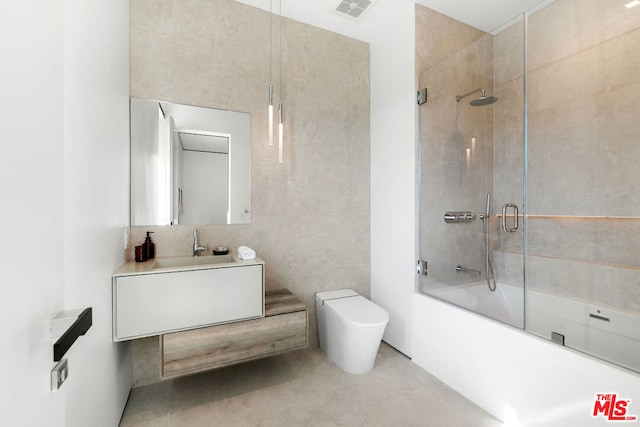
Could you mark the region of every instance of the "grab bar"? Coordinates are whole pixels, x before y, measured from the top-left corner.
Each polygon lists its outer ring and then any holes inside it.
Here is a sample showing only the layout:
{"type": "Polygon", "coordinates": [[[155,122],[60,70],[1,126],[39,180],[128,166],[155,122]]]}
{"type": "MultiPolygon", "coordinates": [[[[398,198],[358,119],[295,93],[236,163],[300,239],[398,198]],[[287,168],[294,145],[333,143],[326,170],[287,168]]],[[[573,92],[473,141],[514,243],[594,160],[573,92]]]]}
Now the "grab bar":
{"type": "Polygon", "coordinates": [[[502,208],[502,227],[503,231],[508,232],[515,232],[518,228],[518,215],[519,213],[517,205],[512,203],[505,203],[502,208]],[[513,227],[507,227],[507,208],[513,208],[513,216],[514,220],[513,223],[513,227]]]}
{"type": "Polygon", "coordinates": [[[461,272],[470,273],[474,273],[480,275],[481,275],[481,272],[477,270],[466,268],[460,265],[457,265],[456,267],[456,271],[461,272]]]}

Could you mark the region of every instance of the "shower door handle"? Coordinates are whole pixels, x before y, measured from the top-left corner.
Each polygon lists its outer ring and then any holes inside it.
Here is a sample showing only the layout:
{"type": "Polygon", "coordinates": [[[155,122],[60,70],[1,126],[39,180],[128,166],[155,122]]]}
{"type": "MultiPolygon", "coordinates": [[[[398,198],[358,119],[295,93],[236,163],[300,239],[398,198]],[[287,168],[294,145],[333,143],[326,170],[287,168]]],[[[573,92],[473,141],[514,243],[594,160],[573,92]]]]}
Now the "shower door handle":
{"type": "Polygon", "coordinates": [[[519,213],[517,205],[512,203],[505,203],[502,208],[502,227],[503,231],[508,232],[515,232],[518,228],[518,215],[519,213]],[[513,208],[513,218],[514,218],[512,227],[507,227],[507,211],[509,208],[513,208]]]}

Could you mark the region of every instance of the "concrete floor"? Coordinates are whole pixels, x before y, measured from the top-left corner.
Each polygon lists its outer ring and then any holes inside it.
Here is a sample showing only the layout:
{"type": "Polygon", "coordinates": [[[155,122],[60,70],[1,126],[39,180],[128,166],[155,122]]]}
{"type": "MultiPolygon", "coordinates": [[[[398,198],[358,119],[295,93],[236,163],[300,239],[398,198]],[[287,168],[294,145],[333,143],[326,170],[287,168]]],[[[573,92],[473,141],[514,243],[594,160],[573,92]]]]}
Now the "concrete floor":
{"type": "Polygon", "coordinates": [[[172,380],[132,389],[120,426],[204,427],[263,426],[370,426],[499,427],[503,424],[413,363],[405,356],[383,343],[380,348],[373,372],[359,376],[345,373],[336,366],[316,347],[172,380]]]}

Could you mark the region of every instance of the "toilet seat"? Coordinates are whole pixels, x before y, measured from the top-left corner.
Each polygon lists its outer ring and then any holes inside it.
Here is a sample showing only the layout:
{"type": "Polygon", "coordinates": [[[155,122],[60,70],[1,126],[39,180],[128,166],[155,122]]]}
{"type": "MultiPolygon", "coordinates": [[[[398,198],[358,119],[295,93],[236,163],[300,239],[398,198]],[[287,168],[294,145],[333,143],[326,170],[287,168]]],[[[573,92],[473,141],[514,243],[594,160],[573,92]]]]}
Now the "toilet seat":
{"type": "Polygon", "coordinates": [[[390,320],[387,312],[378,306],[362,296],[356,294],[351,296],[345,296],[334,299],[324,301],[324,304],[337,314],[344,322],[358,327],[369,328],[373,328],[383,326],[390,320]]]}

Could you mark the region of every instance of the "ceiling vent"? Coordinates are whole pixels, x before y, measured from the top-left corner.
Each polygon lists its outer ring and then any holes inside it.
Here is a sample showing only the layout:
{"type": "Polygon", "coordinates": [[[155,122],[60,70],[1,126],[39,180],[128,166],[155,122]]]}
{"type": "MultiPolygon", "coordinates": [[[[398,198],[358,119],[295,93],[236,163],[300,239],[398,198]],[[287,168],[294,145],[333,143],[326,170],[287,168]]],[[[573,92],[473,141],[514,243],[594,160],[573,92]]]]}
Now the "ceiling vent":
{"type": "Polygon", "coordinates": [[[343,16],[356,20],[360,19],[365,11],[372,5],[373,1],[371,0],[342,0],[335,9],[335,11],[343,16]]]}

